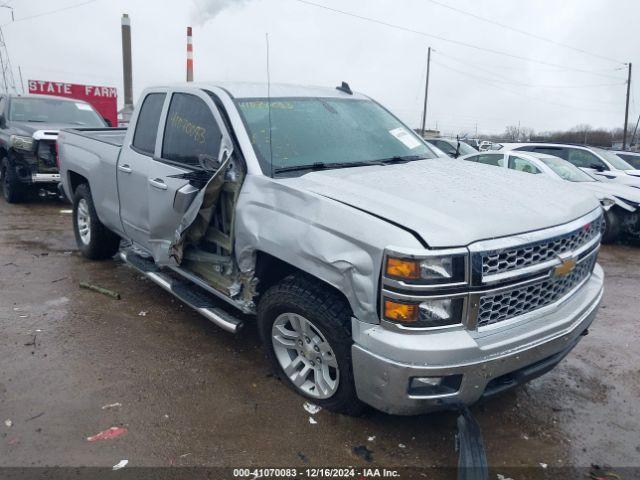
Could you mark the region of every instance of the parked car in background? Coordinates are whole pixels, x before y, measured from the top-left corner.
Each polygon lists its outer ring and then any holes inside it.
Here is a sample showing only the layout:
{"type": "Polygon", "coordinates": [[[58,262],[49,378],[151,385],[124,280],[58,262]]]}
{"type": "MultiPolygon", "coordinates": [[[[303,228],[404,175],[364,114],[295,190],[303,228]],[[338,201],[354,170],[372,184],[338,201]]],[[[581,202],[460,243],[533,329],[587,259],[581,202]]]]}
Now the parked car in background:
{"type": "Polygon", "coordinates": [[[479,146],[479,150],[482,151],[484,151],[491,150],[493,143],[489,141],[482,141],[479,146]]]}
{"type": "Polygon", "coordinates": [[[41,188],[57,193],[57,189],[60,179],[57,162],[56,142],[59,129],[72,126],[100,128],[108,126],[91,105],[83,101],[67,99],[58,97],[2,95],[0,99],[0,175],[5,200],[11,204],[25,199],[29,193],[41,188]]]}
{"type": "Polygon", "coordinates": [[[481,141],[476,138],[469,138],[465,137],[460,139],[477,151],[479,151],[481,141]]]}
{"type": "Polygon", "coordinates": [[[430,144],[436,147],[452,158],[458,158],[459,156],[466,155],[473,153],[477,153],[477,151],[465,142],[458,140],[454,140],[442,138],[437,138],[431,139],[429,138],[425,140],[430,144]]]}
{"type": "Polygon", "coordinates": [[[544,153],[558,157],[568,161],[575,166],[588,172],[598,180],[606,182],[613,182],[640,188],[640,171],[612,152],[600,148],[576,145],[552,143],[503,143],[499,151],[505,150],[526,151],[544,153]]]}
{"type": "Polygon", "coordinates": [[[631,165],[634,169],[640,169],[640,153],[636,152],[624,151],[612,151],[612,152],[631,165]]]}
{"type": "Polygon", "coordinates": [[[433,153],[436,157],[448,159],[453,158],[445,153],[445,152],[441,150],[437,147],[427,142],[427,144],[429,148],[433,153]]]}
{"type": "Polygon", "coordinates": [[[277,374],[297,393],[333,411],[357,413],[365,403],[386,412],[407,415],[470,404],[516,386],[550,370],[572,350],[594,320],[603,292],[603,271],[597,264],[603,213],[595,197],[572,189],[558,189],[536,177],[516,174],[505,180],[503,173],[466,162],[436,160],[426,142],[383,107],[348,87],[326,88],[238,83],[189,84],[145,90],[127,129],[66,129],[59,137],[62,184],[74,206],[73,223],[78,248],[89,259],[106,259],[117,253],[121,237],[134,246],[122,249],[120,257],[148,278],[220,326],[235,333],[246,322],[256,322],[266,352],[277,374]]]}
{"type": "Polygon", "coordinates": [[[603,242],[610,243],[619,238],[623,233],[640,239],[640,190],[629,186],[608,182],[600,182],[587,173],[561,158],[538,152],[511,151],[505,152],[489,153],[470,155],[460,158],[464,160],[497,166],[507,169],[533,174],[541,174],[558,181],[572,182],[576,187],[592,192],[601,203],[605,212],[605,231],[603,235],[603,242]]]}

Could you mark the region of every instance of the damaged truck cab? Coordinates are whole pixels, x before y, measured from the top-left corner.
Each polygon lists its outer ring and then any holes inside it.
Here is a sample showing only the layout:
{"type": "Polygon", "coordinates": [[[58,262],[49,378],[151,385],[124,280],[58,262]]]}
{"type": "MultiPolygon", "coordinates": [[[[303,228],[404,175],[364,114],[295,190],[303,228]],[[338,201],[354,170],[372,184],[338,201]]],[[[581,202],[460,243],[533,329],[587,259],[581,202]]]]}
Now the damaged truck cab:
{"type": "Polygon", "coordinates": [[[247,322],[256,322],[266,353],[281,378],[298,393],[331,410],[356,414],[367,404],[386,412],[407,415],[467,405],[548,372],[575,346],[594,319],[602,295],[603,272],[596,262],[602,231],[602,209],[594,196],[560,190],[555,182],[460,161],[440,161],[424,141],[378,103],[343,86],[337,89],[236,83],[154,88],[145,91],[128,129],[71,129],[60,132],[59,143],[62,184],[74,207],[74,228],[79,248],[88,259],[109,259],[119,250],[122,259],[224,329],[236,332],[247,322]]]}

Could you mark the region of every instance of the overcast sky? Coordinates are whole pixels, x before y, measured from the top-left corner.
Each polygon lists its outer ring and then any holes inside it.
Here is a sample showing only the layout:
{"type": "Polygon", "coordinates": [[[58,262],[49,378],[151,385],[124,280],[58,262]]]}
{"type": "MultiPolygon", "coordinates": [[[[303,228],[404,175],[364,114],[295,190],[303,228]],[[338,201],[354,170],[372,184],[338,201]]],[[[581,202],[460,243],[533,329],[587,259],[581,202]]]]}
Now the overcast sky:
{"type": "MultiPolygon", "coordinates": [[[[134,98],[147,86],[185,80],[186,26],[194,26],[195,81],[266,81],[265,32],[270,33],[272,82],[333,86],[346,79],[353,89],[378,99],[413,127],[419,126],[423,102],[427,46],[433,49],[427,126],[448,133],[473,132],[498,133],[511,123],[531,127],[538,131],[567,128],[583,123],[610,128],[623,126],[626,71],[623,61],[636,63],[640,80],[640,43],[637,39],[640,3],[636,0],[436,0],[312,0],[320,4],[442,38],[433,38],[344,15],[294,0],[98,0],[49,15],[26,18],[83,3],[79,0],[0,0],[14,8],[15,23],[8,9],[0,9],[1,22],[13,67],[21,66],[25,83],[29,79],[49,80],[116,86],[122,92],[120,14],[129,13],[132,23],[134,98]],[[547,39],[588,51],[589,55],[473,18],[437,4],[444,4],[547,39]],[[442,39],[454,41],[567,68],[561,68],[462,46],[442,39]]],[[[640,91],[632,81],[631,118],[635,121],[640,111],[640,91]]]]}

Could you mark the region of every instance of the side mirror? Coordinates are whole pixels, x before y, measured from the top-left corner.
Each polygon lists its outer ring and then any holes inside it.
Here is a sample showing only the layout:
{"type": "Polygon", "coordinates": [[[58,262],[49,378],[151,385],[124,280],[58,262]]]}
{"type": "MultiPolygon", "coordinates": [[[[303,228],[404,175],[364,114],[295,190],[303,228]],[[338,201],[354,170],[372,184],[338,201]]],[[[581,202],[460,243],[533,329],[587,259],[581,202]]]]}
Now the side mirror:
{"type": "Polygon", "coordinates": [[[601,172],[605,171],[605,167],[601,164],[596,163],[592,163],[589,168],[591,168],[599,172],[601,172]]]}
{"type": "Polygon", "coordinates": [[[104,117],[102,117],[104,121],[107,125],[107,126],[111,128],[112,126],[113,128],[113,125],[110,119],[108,119],[104,117]]]}

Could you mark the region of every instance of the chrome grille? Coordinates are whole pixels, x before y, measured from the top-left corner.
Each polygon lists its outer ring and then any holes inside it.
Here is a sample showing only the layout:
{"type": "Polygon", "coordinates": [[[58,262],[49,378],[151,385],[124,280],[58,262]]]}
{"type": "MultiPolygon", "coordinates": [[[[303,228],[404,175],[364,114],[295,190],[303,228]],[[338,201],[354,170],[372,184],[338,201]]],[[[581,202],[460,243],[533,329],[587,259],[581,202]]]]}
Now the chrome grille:
{"type": "Polygon", "coordinates": [[[561,254],[573,251],[586,244],[600,233],[602,226],[602,217],[599,219],[566,234],[549,239],[513,248],[482,253],[482,274],[483,278],[488,276],[512,271],[542,263],[557,258],[561,254]]]}
{"type": "Polygon", "coordinates": [[[488,295],[480,297],[478,316],[478,326],[482,327],[506,320],[521,315],[550,304],[560,299],[590,275],[596,263],[597,255],[594,254],[577,265],[573,271],[567,276],[550,278],[537,283],[512,289],[498,294],[488,295]]]}

